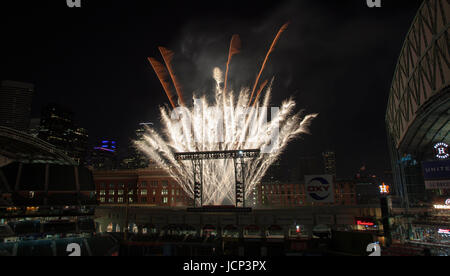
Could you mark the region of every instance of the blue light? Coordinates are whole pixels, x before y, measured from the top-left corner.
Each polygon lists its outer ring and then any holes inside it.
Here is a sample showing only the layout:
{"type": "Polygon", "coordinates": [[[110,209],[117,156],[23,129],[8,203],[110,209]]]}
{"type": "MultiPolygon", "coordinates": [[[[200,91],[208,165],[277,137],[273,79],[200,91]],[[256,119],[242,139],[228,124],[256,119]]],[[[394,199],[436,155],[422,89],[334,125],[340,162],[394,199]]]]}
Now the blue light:
{"type": "Polygon", "coordinates": [[[113,144],[116,144],[116,142],[114,141],[110,142],[113,144]]]}
{"type": "Polygon", "coordinates": [[[111,146],[111,148],[115,149],[117,147],[115,146],[111,146]]]}
{"type": "Polygon", "coordinates": [[[102,144],[106,144],[110,142],[108,141],[102,141],[102,144]]]}
{"type": "Polygon", "coordinates": [[[103,148],[108,148],[108,145],[102,145],[103,148]]]}

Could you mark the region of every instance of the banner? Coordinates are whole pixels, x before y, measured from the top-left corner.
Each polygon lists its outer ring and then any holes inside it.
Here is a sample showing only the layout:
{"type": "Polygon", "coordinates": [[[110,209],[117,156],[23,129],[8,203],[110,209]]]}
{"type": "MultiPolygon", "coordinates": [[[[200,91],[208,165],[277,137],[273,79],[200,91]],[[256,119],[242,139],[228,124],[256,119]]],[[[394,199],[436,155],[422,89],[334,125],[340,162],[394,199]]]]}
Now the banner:
{"type": "Polygon", "coordinates": [[[334,194],[333,175],[305,175],[305,189],[306,197],[307,201],[312,202],[319,203],[317,202],[326,203],[334,203],[334,194]]]}
{"type": "Polygon", "coordinates": [[[425,183],[426,189],[450,189],[450,160],[445,160],[441,161],[422,162],[423,172],[425,183]]]}

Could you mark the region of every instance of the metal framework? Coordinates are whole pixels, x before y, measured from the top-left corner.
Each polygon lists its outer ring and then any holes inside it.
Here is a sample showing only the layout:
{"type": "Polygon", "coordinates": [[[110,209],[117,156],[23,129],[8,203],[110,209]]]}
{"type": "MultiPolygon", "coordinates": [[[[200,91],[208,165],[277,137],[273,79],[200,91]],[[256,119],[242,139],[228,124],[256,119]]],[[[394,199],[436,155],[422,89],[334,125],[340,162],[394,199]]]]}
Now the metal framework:
{"type": "Polygon", "coordinates": [[[245,207],[245,184],[246,166],[245,159],[258,157],[260,154],[260,150],[235,150],[233,151],[221,151],[199,152],[195,152],[175,153],[175,159],[179,161],[192,161],[193,166],[194,186],[194,203],[195,207],[201,207],[203,204],[203,160],[232,159],[234,160],[235,174],[235,195],[236,207],[245,207]]]}
{"type": "Polygon", "coordinates": [[[417,118],[418,114],[423,107],[426,106],[429,100],[443,91],[449,86],[450,74],[450,52],[449,43],[450,39],[449,35],[450,23],[450,5],[448,0],[426,0],[421,6],[406,37],[397,65],[391,88],[386,115],[386,121],[389,132],[397,149],[403,141],[410,127],[417,118]]]}
{"type": "Polygon", "coordinates": [[[194,186],[194,206],[203,206],[203,160],[199,159],[194,159],[192,160],[193,168],[193,172],[194,182],[193,180],[194,186]]]}
{"type": "Polygon", "coordinates": [[[401,196],[406,208],[417,199],[423,201],[426,193],[420,179],[421,170],[419,165],[415,162],[422,159],[433,142],[447,140],[450,132],[450,86],[450,47],[449,43],[450,17],[450,2],[446,0],[425,0],[418,11],[406,36],[404,44],[398,60],[390,91],[385,120],[386,124],[396,193],[401,196]],[[404,159],[405,154],[411,154],[414,160],[404,159]]]}
{"type": "Polygon", "coordinates": [[[42,140],[22,132],[9,128],[0,126],[0,155],[4,159],[8,159],[25,163],[51,163],[65,165],[76,165],[75,161],[69,157],[63,152],[57,149],[52,145],[42,140]]]}
{"type": "Polygon", "coordinates": [[[260,156],[260,150],[234,150],[232,151],[220,151],[198,152],[175,153],[175,159],[179,161],[192,160],[198,160],[219,159],[225,159],[248,158],[252,158],[260,156]]]}

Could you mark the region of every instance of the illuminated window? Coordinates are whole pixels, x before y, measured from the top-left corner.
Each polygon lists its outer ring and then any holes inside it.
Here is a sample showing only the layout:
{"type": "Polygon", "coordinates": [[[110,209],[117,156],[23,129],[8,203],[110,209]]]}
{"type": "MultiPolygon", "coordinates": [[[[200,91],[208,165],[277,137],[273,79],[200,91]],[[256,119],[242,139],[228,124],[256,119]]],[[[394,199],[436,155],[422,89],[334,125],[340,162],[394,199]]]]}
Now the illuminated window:
{"type": "Polygon", "coordinates": [[[101,197],[100,200],[101,203],[105,203],[105,197],[101,197]]]}
{"type": "Polygon", "coordinates": [[[162,202],[164,203],[162,204],[167,204],[168,202],[168,197],[163,197],[162,202]]]}
{"type": "Polygon", "coordinates": [[[124,190],[118,190],[118,195],[123,195],[124,194],[124,190]]]}
{"type": "Polygon", "coordinates": [[[141,190],[141,195],[147,195],[147,191],[148,190],[145,189],[141,190]]]}
{"type": "Polygon", "coordinates": [[[115,195],[115,191],[114,190],[110,190],[109,193],[109,195],[115,195]]]}
{"type": "Polygon", "coordinates": [[[114,203],[114,198],[109,198],[108,201],[108,203],[114,203]]]}
{"type": "Polygon", "coordinates": [[[119,197],[118,199],[118,203],[123,203],[124,202],[124,198],[123,197],[119,197]]]}
{"type": "Polygon", "coordinates": [[[101,190],[100,193],[100,195],[106,195],[106,191],[105,190],[101,190]]]}

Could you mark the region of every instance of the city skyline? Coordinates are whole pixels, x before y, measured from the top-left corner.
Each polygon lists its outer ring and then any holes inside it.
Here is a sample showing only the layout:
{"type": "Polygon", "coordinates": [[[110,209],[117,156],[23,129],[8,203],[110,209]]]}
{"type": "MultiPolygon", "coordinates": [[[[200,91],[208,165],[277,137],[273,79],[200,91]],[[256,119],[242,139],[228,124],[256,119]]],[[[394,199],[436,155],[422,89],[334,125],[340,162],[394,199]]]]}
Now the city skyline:
{"type": "Polygon", "coordinates": [[[271,37],[286,19],[292,23],[275,51],[265,74],[265,78],[274,76],[274,102],[280,104],[281,99],[292,95],[298,103],[298,108],[308,113],[320,113],[309,135],[289,146],[285,159],[295,162],[298,156],[317,156],[328,150],[336,151],[337,176],[352,176],[363,164],[378,174],[390,168],[384,120],[387,99],[397,58],[405,36],[419,4],[386,3],[384,7],[375,11],[366,7],[364,1],[350,1],[340,4],[324,1],[314,4],[305,2],[284,1],[277,3],[266,1],[244,5],[230,2],[232,7],[220,9],[192,3],[190,13],[183,12],[187,4],[179,4],[172,9],[169,3],[152,5],[133,3],[122,9],[120,2],[87,3],[79,10],[68,9],[63,5],[45,5],[45,0],[38,8],[36,4],[21,8],[13,5],[9,6],[10,16],[16,16],[19,11],[24,20],[20,23],[13,23],[6,18],[7,33],[15,39],[2,57],[5,61],[0,71],[0,78],[31,82],[35,84],[36,90],[33,101],[32,116],[37,117],[42,106],[50,102],[67,106],[75,112],[77,119],[97,140],[103,137],[117,138],[119,144],[126,147],[141,122],[150,121],[159,124],[158,107],[168,102],[145,57],[154,55],[155,47],[163,44],[176,52],[175,67],[177,71],[193,71],[181,80],[189,93],[200,87],[206,90],[214,81],[207,71],[214,66],[223,66],[226,61],[226,46],[233,33],[240,33],[243,43],[243,52],[237,59],[231,77],[238,84],[246,83],[254,78],[271,37]],[[29,12],[37,7],[41,15],[47,15],[46,19],[32,27],[28,24],[37,14],[29,12]],[[32,52],[25,45],[17,45],[26,38],[37,42],[32,52]],[[56,20],[66,27],[55,35],[55,27],[51,24],[56,20]],[[119,10],[130,16],[124,25],[119,10]],[[376,57],[375,52],[383,52],[383,57],[376,57]],[[319,33],[327,39],[316,40],[319,33]],[[176,21],[169,19],[178,14],[176,21]],[[256,66],[246,66],[247,61],[256,66]],[[248,16],[250,10],[255,12],[248,16]]]}

